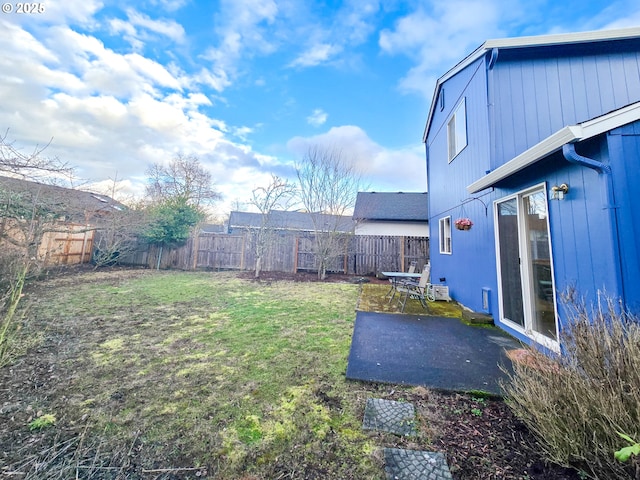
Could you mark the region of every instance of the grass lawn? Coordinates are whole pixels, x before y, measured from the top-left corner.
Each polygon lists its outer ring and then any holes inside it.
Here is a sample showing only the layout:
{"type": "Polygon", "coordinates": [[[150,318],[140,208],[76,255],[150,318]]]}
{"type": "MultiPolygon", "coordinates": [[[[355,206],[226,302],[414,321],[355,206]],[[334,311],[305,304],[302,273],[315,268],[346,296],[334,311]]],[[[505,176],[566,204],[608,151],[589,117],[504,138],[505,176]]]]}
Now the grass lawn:
{"type": "MultiPolygon", "coordinates": [[[[25,426],[19,435],[12,428],[14,446],[5,445],[4,462],[23,472],[41,472],[32,478],[75,478],[77,471],[80,478],[159,478],[196,478],[204,475],[219,478],[383,478],[384,471],[373,439],[361,430],[364,391],[344,377],[360,286],[346,283],[256,282],[241,279],[233,274],[135,271],[91,272],[54,279],[36,286],[25,298],[28,337],[36,339],[31,353],[13,366],[24,377],[35,376],[41,384],[26,399],[17,394],[4,403],[29,406],[17,409],[12,421],[25,426]],[[26,426],[44,414],[56,419],[51,426],[29,430],[26,426]]],[[[5,381],[29,381],[4,372],[5,381]]],[[[7,443],[7,424],[1,441],[7,443]]]]}
{"type": "MultiPolygon", "coordinates": [[[[497,479],[506,480],[578,480],[576,472],[551,466],[542,458],[536,441],[501,400],[431,391],[424,388],[346,381],[345,374],[356,309],[387,312],[398,310],[384,298],[389,283],[363,284],[275,280],[283,275],[255,282],[246,274],[117,270],[75,271],[29,286],[20,307],[24,322],[13,345],[18,349],[11,363],[0,368],[0,479],[137,479],[152,480],[211,478],[226,480],[323,479],[384,480],[383,447],[444,452],[455,480],[497,479]],[[410,402],[416,406],[418,435],[413,438],[362,430],[364,408],[368,397],[410,402]]],[[[431,312],[441,316],[459,316],[459,306],[436,301],[431,312]]],[[[405,312],[425,314],[418,302],[410,299],[405,312]]]]}

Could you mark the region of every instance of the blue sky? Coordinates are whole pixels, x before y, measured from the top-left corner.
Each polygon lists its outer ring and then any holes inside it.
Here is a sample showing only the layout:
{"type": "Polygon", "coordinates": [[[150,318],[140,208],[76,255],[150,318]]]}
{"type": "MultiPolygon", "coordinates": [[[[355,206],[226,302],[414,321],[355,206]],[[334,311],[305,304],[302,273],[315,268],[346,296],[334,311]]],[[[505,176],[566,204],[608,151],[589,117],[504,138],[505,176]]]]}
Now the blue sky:
{"type": "Polygon", "coordinates": [[[635,0],[594,1],[484,0],[411,1],[393,0],[310,1],[306,0],[151,0],[135,2],[84,0],[42,1],[44,13],[0,13],[0,128],[26,152],[53,139],[45,154],[63,159],[76,167],[76,185],[85,183],[103,189],[117,176],[120,196],[141,193],[145,180],[144,170],[153,162],[168,162],[178,153],[197,156],[211,173],[224,198],[217,209],[221,215],[250,198],[252,188],[267,185],[270,173],[291,178],[293,164],[311,144],[337,146],[362,172],[373,191],[426,191],[426,170],[421,137],[436,79],[487,39],[640,26],[640,4],[635,0]]]}

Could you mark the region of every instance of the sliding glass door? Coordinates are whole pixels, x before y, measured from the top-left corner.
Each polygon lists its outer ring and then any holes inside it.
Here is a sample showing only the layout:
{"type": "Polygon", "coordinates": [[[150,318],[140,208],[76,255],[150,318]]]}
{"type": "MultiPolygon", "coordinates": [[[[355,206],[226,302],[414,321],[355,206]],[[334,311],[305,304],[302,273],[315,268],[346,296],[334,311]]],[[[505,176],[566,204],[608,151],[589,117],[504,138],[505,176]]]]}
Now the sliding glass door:
{"type": "Polygon", "coordinates": [[[536,188],[497,202],[495,211],[496,219],[498,264],[501,314],[502,320],[513,323],[515,327],[538,342],[553,348],[557,346],[557,326],[554,288],[546,195],[544,188],[536,188]]]}

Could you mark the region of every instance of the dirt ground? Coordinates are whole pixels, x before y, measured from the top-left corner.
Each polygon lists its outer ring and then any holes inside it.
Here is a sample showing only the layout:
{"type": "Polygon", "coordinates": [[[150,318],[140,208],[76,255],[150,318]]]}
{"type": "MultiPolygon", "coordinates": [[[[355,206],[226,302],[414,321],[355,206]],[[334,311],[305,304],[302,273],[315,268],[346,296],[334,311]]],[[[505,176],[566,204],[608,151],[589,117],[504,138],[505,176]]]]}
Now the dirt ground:
{"type": "MultiPolygon", "coordinates": [[[[393,445],[401,448],[428,449],[444,452],[455,480],[526,480],[579,480],[577,471],[546,463],[533,435],[511,412],[507,405],[500,399],[480,399],[467,395],[428,391],[422,388],[409,389],[377,384],[358,384],[356,388],[366,392],[369,396],[384,394],[384,398],[410,401],[415,405],[420,419],[428,424],[426,428],[432,433],[428,444],[414,444],[411,439],[398,438],[393,445]]],[[[35,418],[39,413],[21,407],[32,403],[34,397],[58,395],[64,400],[64,377],[70,373],[58,371],[64,359],[56,358],[55,346],[42,350],[0,370],[0,451],[18,453],[42,450],[54,440],[46,437],[46,433],[35,435],[23,428],[30,418],[35,418]]],[[[308,282],[319,281],[314,273],[284,274],[262,273],[260,282],[274,282],[280,280],[291,280],[308,282]]],[[[353,277],[341,275],[330,275],[326,281],[359,283],[364,282],[387,283],[382,279],[353,277]]],[[[22,478],[12,475],[11,465],[3,465],[0,456],[0,478],[22,478]]],[[[129,451],[123,451],[122,456],[135,464],[136,447],[132,444],[129,451]]],[[[59,438],[56,450],[51,451],[52,457],[65,448],[64,438],[59,438]]],[[[61,275],[59,282],[73,284],[77,277],[61,275]]],[[[123,270],[122,277],[145,274],[139,271],[134,273],[123,270]]],[[[253,273],[241,273],[242,278],[253,279],[253,273]]],[[[184,478],[177,476],[155,476],[155,478],[184,478]]]]}

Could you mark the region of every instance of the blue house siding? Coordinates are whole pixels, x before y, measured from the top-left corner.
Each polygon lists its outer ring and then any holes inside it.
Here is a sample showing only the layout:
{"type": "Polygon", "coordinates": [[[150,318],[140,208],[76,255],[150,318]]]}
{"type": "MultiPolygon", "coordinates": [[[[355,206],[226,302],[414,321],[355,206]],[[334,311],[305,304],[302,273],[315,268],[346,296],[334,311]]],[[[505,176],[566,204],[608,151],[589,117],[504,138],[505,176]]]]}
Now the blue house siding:
{"type": "MultiPolygon", "coordinates": [[[[483,286],[490,286],[492,294],[496,295],[495,282],[495,259],[484,251],[481,239],[493,238],[492,224],[485,221],[492,215],[487,200],[482,199],[489,208],[486,212],[482,202],[470,200],[466,185],[485,173],[490,167],[489,161],[488,114],[486,98],[486,72],[484,58],[477,61],[447,83],[444,89],[444,109],[437,108],[434,114],[438,127],[431,132],[432,137],[427,143],[427,174],[429,181],[429,218],[431,237],[431,278],[433,283],[443,283],[449,286],[452,295],[471,308],[481,311],[481,287],[472,292],[460,288],[464,277],[471,275],[480,280],[483,286]],[[466,103],[467,145],[450,163],[448,159],[447,123],[457,106],[464,97],[466,103]],[[450,216],[452,222],[462,216],[471,217],[476,224],[469,232],[452,229],[452,255],[439,253],[439,219],[450,216]],[[437,202],[431,202],[431,198],[436,198],[437,202]]],[[[491,304],[496,304],[497,298],[491,299],[491,304]]]]}
{"type": "Polygon", "coordinates": [[[540,58],[538,51],[500,54],[493,69],[491,90],[493,98],[495,122],[499,129],[491,168],[496,168],[565,126],[583,122],[640,100],[640,56],[635,52],[624,52],[631,47],[627,45],[622,51],[590,54],[589,50],[572,48],[565,52],[561,49],[552,56],[540,58]]]}
{"type": "Polygon", "coordinates": [[[640,196],[640,122],[636,122],[611,132],[608,138],[617,208],[622,270],[625,289],[624,293],[628,308],[640,313],[640,208],[637,203],[640,196]]]}
{"type": "MultiPolygon", "coordinates": [[[[543,188],[547,196],[547,217],[555,293],[572,288],[588,303],[595,302],[601,292],[623,296],[627,307],[640,311],[640,209],[635,205],[640,195],[640,119],[640,109],[632,104],[640,101],[640,29],[627,32],[614,34],[615,42],[602,33],[596,41],[586,33],[577,44],[574,36],[551,37],[548,41],[489,41],[446,74],[438,82],[425,131],[432,249],[432,282],[448,284],[453,299],[476,311],[483,311],[482,290],[489,289],[489,312],[500,326],[525,342],[540,341],[539,337],[513,323],[502,321],[499,300],[499,261],[496,250],[495,214],[498,203],[534,188],[543,188]],[[448,163],[447,124],[460,98],[466,99],[468,146],[452,161],[448,163]],[[475,225],[468,231],[451,230],[451,254],[439,254],[440,233],[437,224],[444,216],[471,218],[475,225]],[[579,158],[564,158],[562,143],[574,141],[577,154],[595,161],[590,168],[579,158]],[[561,199],[551,199],[550,188],[566,183],[570,191],[561,199]],[[611,175],[597,171],[598,162],[611,167],[611,175]],[[607,196],[608,184],[613,186],[615,206],[607,196]],[[441,111],[437,100],[444,91],[445,105],[441,111]]],[[[559,330],[566,320],[564,309],[556,294],[559,330]]],[[[527,286],[539,293],[540,282],[527,286]]],[[[531,239],[527,236],[522,239],[521,247],[531,239]]],[[[510,279],[518,277],[510,269],[510,279]]],[[[506,253],[513,258],[514,250],[506,253]]]]}
{"type": "MultiPolygon", "coordinates": [[[[563,293],[572,288],[577,289],[578,295],[588,303],[597,301],[598,292],[614,292],[615,267],[612,254],[613,245],[606,229],[607,219],[600,190],[601,185],[596,172],[587,168],[571,164],[564,159],[561,153],[556,153],[547,159],[513,176],[497,185],[492,196],[498,201],[528,189],[543,184],[547,193],[552,186],[566,183],[570,186],[570,190],[563,200],[552,200],[547,194],[547,207],[555,286],[558,293],[563,293]]],[[[523,341],[529,343],[530,339],[507,323],[503,323],[500,317],[500,307],[496,300],[491,313],[498,324],[523,341]]],[[[477,289],[478,285],[473,278],[468,278],[461,287],[473,291],[477,289]]],[[[561,330],[564,319],[561,302],[558,300],[559,324],[561,330]]],[[[495,242],[492,238],[491,244],[495,250],[495,242]]],[[[497,289],[497,276],[495,280],[497,289]]]]}

